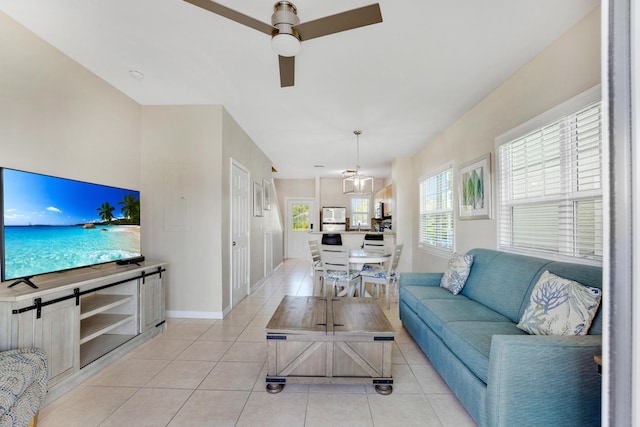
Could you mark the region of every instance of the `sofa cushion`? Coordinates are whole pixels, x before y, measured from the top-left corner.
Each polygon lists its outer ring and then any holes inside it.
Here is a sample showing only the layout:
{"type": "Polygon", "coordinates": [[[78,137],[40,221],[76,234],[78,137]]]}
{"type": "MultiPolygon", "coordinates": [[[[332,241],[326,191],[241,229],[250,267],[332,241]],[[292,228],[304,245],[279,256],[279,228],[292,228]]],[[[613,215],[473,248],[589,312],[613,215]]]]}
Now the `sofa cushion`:
{"type": "Polygon", "coordinates": [[[325,274],[325,279],[333,281],[343,281],[352,280],[360,275],[360,272],[355,270],[349,270],[349,272],[336,270],[328,270],[325,274]]]}
{"type": "Polygon", "coordinates": [[[538,276],[551,261],[532,257],[483,249],[472,249],[468,253],[474,256],[474,262],[468,279],[461,293],[473,300],[477,301],[507,317],[514,323],[519,322],[523,305],[525,305],[530,291],[535,284],[538,276]]]}
{"type": "Polygon", "coordinates": [[[453,295],[457,295],[463,288],[469,274],[474,259],[473,255],[454,253],[448,263],[448,268],[441,278],[440,286],[450,291],[453,295]]]}
{"type": "Polygon", "coordinates": [[[601,289],[588,287],[574,281],[563,278],[546,271],[542,275],[532,291],[529,304],[517,326],[521,329],[532,334],[543,335],[586,335],[599,307],[601,298],[601,289]]]}
{"type": "Polygon", "coordinates": [[[488,381],[489,359],[491,344],[493,335],[527,335],[525,332],[517,328],[513,322],[507,321],[490,322],[484,321],[464,321],[462,322],[452,322],[448,323],[443,326],[442,337],[447,346],[472,372],[486,384],[488,381]]]}
{"type": "Polygon", "coordinates": [[[442,338],[442,329],[445,324],[449,322],[466,321],[491,322],[504,322],[510,320],[483,305],[466,298],[462,299],[456,297],[456,299],[430,299],[426,298],[421,300],[421,304],[414,309],[416,313],[438,336],[442,338]]]}
{"type": "Polygon", "coordinates": [[[401,298],[414,312],[418,307],[422,305],[422,299],[466,299],[466,297],[459,295],[455,296],[446,289],[434,286],[401,286],[400,290],[401,298]]]}

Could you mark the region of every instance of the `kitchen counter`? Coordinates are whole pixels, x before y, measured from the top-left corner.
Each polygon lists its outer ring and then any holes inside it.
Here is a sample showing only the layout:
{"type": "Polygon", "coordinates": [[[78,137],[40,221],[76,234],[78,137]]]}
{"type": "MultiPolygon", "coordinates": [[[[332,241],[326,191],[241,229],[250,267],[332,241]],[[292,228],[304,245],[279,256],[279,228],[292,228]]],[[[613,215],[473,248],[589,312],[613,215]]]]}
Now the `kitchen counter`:
{"type": "Polygon", "coordinates": [[[309,234],[314,234],[318,235],[325,234],[358,234],[365,235],[363,234],[386,235],[395,236],[395,232],[391,231],[387,231],[381,232],[361,230],[362,231],[309,231],[309,234]]]}

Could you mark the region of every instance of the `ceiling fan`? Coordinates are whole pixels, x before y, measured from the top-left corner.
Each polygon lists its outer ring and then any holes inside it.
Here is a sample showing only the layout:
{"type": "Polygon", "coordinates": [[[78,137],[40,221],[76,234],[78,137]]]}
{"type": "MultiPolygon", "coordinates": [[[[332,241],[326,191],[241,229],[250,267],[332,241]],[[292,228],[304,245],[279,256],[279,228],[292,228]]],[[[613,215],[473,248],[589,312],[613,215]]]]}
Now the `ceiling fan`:
{"type": "Polygon", "coordinates": [[[382,18],[379,4],[373,4],[300,24],[295,5],[288,1],[279,1],[275,6],[270,25],[209,0],[183,0],[189,3],[262,32],[272,37],[272,46],[279,55],[279,62],[281,87],[294,86],[295,55],[299,52],[300,42],[323,36],[382,22],[382,18]]]}

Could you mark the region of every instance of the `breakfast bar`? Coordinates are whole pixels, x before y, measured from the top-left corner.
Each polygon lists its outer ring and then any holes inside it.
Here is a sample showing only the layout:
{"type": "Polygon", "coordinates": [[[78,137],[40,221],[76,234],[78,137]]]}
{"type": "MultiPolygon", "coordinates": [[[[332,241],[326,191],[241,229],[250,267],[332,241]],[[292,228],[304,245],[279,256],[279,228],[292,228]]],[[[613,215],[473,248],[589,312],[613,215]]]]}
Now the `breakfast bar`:
{"type": "Polygon", "coordinates": [[[339,234],[341,237],[342,245],[350,249],[360,249],[363,245],[365,235],[381,235],[385,246],[388,251],[391,251],[395,245],[396,241],[396,233],[391,231],[377,232],[353,231],[327,232],[318,232],[310,231],[308,235],[309,240],[318,240],[320,243],[324,234],[339,234]]]}

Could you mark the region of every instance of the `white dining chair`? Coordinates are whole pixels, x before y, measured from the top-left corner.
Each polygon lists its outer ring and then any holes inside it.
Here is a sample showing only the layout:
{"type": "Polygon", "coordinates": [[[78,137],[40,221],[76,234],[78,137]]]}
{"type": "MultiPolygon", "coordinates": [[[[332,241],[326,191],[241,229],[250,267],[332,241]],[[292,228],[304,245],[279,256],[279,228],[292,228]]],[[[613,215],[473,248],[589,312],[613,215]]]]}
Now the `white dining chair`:
{"type": "MultiPolygon", "coordinates": [[[[362,249],[368,252],[386,252],[386,246],[384,240],[384,236],[380,234],[365,234],[363,242],[362,249]]],[[[383,263],[368,264],[374,266],[382,266],[383,263]]],[[[364,283],[363,288],[364,290],[364,283]]]]}
{"type": "Polygon", "coordinates": [[[367,251],[376,251],[380,252],[385,250],[384,236],[380,234],[365,234],[363,242],[362,248],[367,251]]]}
{"type": "Polygon", "coordinates": [[[319,244],[317,240],[309,240],[308,243],[311,256],[312,260],[311,269],[311,274],[314,278],[314,290],[317,284],[319,284],[319,290],[320,294],[324,294],[324,268],[322,264],[322,260],[320,252],[320,248],[319,244]]]}
{"type": "MultiPolygon", "coordinates": [[[[402,251],[404,245],[400,244],[394,247],[391,257],[386,268],[373,265],[365,265],[362,271],[360,272],[363,290],[368,282],[375,286],[376,295],[379,299],[380,291],[379,287],[384,287],[384,291],[386,299],[386,305],[388,310],[390,307],[390,294],[393,290],[395,296],[397,293],[397,276],[396,271],[402,251]]],[[[372,286],[372,294],[374,290],[372,286]]]]}
{"type": "Polygon", "coordinates": [[[337,296],[355,296],[356,291],[360,291],[361,285],[360,270],[351,270],[349,260],[349,250],[342,246],[322,246],[321,251],[321,255],[322,265],[324,270],[323,275],[325,284],[332,283],[333,285],[332,293],[337,296]]]}

